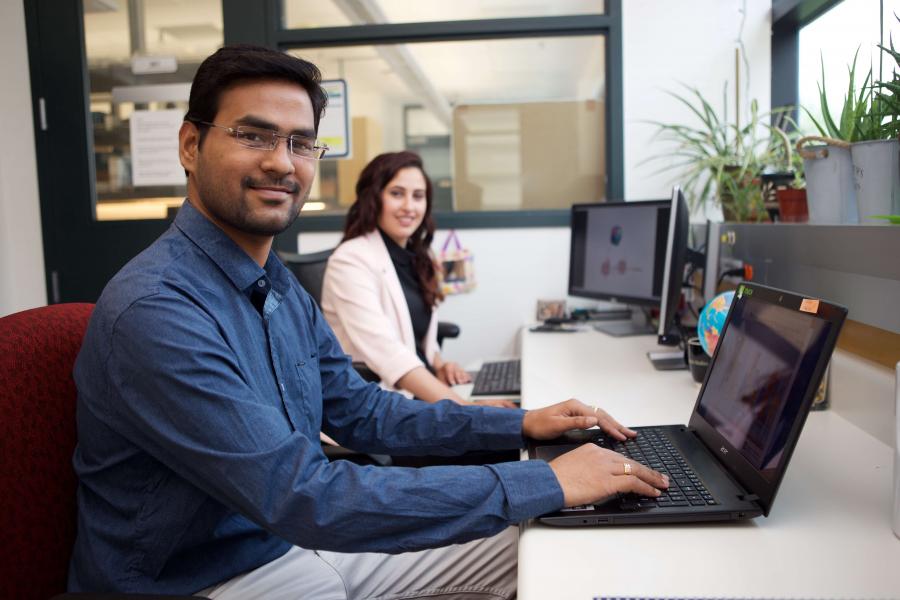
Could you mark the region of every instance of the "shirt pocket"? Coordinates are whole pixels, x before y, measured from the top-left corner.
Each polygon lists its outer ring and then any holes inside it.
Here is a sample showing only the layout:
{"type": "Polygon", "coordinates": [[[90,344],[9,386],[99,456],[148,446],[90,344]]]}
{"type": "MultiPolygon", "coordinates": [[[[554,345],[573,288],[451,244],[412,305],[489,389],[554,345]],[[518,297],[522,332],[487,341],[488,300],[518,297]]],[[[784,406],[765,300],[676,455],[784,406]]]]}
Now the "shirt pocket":
{"type": "Polygon", "coordinates": [[[303,408],[318,431],[321,427],[322,405],[322,386],[317,353],[311,353],[296,360],[295,365],[303,408]]]}

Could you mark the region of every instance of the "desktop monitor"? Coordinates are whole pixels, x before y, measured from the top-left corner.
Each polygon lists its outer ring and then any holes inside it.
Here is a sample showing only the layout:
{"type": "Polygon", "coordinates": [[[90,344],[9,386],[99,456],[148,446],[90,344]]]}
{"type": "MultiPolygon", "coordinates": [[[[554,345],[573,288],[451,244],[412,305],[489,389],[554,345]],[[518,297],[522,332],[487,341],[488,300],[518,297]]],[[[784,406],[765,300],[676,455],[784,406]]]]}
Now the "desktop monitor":
{"type": "MultiPolygon", "coordinates": [[[[662,300],[664,265],[666,261],[671,204],[669,200],[618,202],[573,205],[571,215],[571,236],[568,293],[572,296],[606,300],[638,306],[657,307],[662,300]]],[[[627,311],[623,317],[629,320],[605,323],[595,326],[599,330],[616,335],[652,334],[655,330],[647,324],[631,320],[627,311]]]]}
{"type": "Polygon", "coordinates": [[[686,202],[680,187],[675,185],[672,192],[671,207],[672,217],[669,221],[665,259],[662,282],[662,295],[660,306],[659,324],[657,332],[659,345],[675,345],[680,339],[677,318],[685,267],[688,257],[689,213],[686,202]]]}

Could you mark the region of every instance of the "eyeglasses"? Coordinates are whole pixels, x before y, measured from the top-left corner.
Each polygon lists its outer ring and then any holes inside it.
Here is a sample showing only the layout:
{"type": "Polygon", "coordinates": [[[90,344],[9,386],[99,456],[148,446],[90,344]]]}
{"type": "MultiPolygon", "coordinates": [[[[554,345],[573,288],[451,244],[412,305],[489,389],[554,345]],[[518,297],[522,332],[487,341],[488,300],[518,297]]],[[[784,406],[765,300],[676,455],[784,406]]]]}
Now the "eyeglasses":
{"type": "Polygon", "coordinates": [[[317,145],[317,140],[306,136],[294,135],[286,136],[269,129],[250,126],[227,127],[208,122],[192,120],[196,124],[218,128],[224,130],[240,144],[248,148],[272,151],[277,147],[279,139],[285,139],[289,150],[293,155],[309,159],[317,160],[321,159],[329,148],[324,145],[317,145]]]}

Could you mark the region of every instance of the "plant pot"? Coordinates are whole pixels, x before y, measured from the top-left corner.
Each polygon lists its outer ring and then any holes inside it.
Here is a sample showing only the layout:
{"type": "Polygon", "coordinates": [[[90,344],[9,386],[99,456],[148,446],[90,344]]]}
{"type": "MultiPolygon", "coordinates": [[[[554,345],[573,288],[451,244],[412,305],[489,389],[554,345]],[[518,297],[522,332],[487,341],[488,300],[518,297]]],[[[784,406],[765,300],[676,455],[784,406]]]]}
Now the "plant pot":
{"type": "Polygon", "coordinates": [[[879,215],[900,214],[900,142],[896,139],[859,142],[852,144],[850,150],[853,162],[859,217],[860,223],[873,223],[872,216],[879,215]]]}
{"type": "Polygon", "coordinates": [[[853,164],[849,144],[843,141],[815,136],[809,136],[800,139],[797,143],[797,150],[803,158],[807,192],[807,199],[809,222],[815,224],[854,224],[859,222],[855,185],[853,174],[853,164]],[[825,142],[825,145],[804,148],[803,144],[810,141],[825,142]]]}
{"type": "Polygon", "coordinates": [[[781,221],[791,223],[800,223],[809,221],[806,189],[785,188],[776,190],[777,199],[781,221]]]}

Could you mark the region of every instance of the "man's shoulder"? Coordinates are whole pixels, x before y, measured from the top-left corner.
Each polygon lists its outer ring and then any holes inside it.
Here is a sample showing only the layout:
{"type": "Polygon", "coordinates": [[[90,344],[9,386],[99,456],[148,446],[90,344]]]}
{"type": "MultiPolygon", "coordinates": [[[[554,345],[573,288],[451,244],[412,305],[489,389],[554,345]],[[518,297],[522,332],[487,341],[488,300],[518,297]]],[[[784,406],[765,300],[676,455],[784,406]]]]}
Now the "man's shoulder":
{"type": "Polygon", "coordinates": [[[193,288],[209,285],[211,278],[207,274],[215,269],[213,263],[183,236],[169,231],[126,264],[106,285],[97,303],[96,312],[114,320],[135,304],[159,297],[191,293],[193,288]]]}

